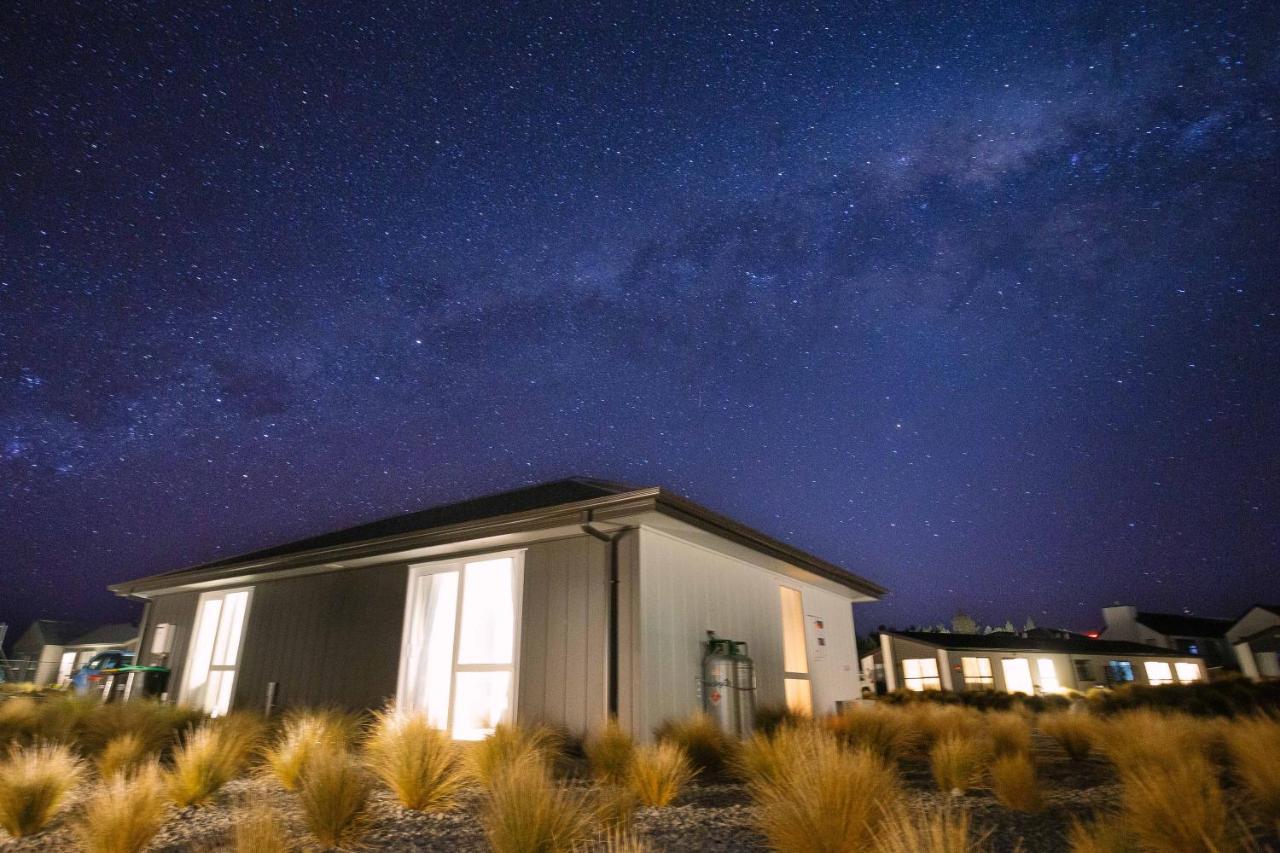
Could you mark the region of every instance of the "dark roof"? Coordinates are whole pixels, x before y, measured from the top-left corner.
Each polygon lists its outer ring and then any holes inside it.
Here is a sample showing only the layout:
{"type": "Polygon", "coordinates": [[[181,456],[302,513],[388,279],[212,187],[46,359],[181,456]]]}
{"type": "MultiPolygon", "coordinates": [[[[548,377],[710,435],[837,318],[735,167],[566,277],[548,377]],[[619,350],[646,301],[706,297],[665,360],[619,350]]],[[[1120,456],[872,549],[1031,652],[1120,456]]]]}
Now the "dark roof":
{"type": "Polygon", "coordinates": [[[959,650],[1016,651],[1034,651],[1089,654],[1157,655],[1171,657],[1195,657],[1172,649],[1132,642],[1112,641],[1073,637],[1048,639],[1044,638],[1029,638],[1006,632],[997,632],[990,634],[966,634],[908,631],[886,631],[891,635],[948,649],[959,650]]]}
{"type": "Polygon", "coordinates": [[[1202,617],[1179,614],[1152,613],[1139,611],[1136,615],[1136,621],[1158,633],[1165,636],[1173,636],[1219,638],[1225,636],[1227,630],[1234,624],[1234,619],[1202,617]]]}
{"type": "Polygon", "coordinates": [[[872,597],[882,597],[888,590],[848,571],[658,487],[635,487],[591,478],[571,478],[490,495],[363,524],[239,556],[110,586],[120,596],[186,584],[301,567],[322,565],[344,559],[360,558],[416,547],[428,540],[433,544],[562,524],[583,523],[584,519],[608,520],[608,513],[655,510],[706,529],[872,597]]]}
{"type": "Polygon", "coordinates": [[[130,623],[119,623],[100,626],[86,632],[63,644],[66,645],[102,645],[106,644],[119,645],[130,643],[138,638],[139,630],[138,626],[130,623]]]}
{"type": "Polygon", "coordinates": [[[91,626],[86,623],[62,620],[40,619],[33,622],[15,642],[13,647],[16,654],[34,654],[47,645],[65,645],[73,638],[89,630],[91,626]]]}

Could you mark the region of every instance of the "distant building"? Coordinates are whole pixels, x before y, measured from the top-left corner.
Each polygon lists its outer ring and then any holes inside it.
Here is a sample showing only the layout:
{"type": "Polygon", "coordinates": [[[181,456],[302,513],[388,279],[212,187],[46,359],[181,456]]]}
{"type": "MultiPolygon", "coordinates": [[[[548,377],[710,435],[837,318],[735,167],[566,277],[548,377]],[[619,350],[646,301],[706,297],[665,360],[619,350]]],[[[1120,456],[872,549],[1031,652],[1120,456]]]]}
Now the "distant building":
{"type": "Polygon", "coordinates": [[[865,677],[870,682],[881,676],[887,690],[991,691],[1037,695],[1131,683],[1154,685],[1203,681],[1207,676],[1203,661],[1197,656],[1158,646],[1129,642],[1092,639],[1083,635],[1037,629],[1028,635],[1003,632],[976,635],[926,632],[882,631],[880,654],[865,656],[863,666],[871,668],[865,677]]]}
{"type": "Polygon", "coordinates": [[[124,623],[93,626],[85,623],[54,620],[36,620],[13,645],[14,657],[11,663],[16,671],[16,680],[31,681],[40,686],[66,683],[74,672],[98,652],[112,650],[136,651],[139,629],[136,625],[124,623]]]}
{"type": "Polygon", "coordinates": [[[1280,678],[1280,605],[1254,605],[1226,631],[1226,639],[1231,644],[1243,674],[1255,681],[1280,678]]]}
{"type": "Polygon", "coordinates": [[[1148,612],[1129,605],[1115,605],[1103,608],[1103,615],[1106,626],[1100,634],[1101,639],[1141,643],[1171,649],[1202,657],[1209,670],[1236,669],[1235,656],[1225,635],[1234,622],[1230,619],[1148,612]]]}

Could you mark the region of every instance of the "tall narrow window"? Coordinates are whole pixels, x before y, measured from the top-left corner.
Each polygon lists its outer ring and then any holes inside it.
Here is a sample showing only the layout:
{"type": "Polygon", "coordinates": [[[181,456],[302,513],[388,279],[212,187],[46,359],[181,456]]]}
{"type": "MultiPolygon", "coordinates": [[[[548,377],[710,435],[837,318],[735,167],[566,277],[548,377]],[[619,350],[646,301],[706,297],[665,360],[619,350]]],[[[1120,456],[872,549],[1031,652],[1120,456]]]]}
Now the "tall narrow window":
{"type": "Polygon", "coordinates": [[[513,719],[515,692],[515,663],[521,578],[519,554],[413,567],[410,578],[399,700],[403,706],[424,710],[433,724],[462,740],[478,740],[491,733],[496,725],[513,719]]]}
{"type": "Polygon", "coordinates": [[[1171,684],[1173,681],[1173,676],[1170,664],[1166,662],[1154,661],[1146,661],[1144,664],[1144,669],[1150,685],[1158,685],[1171,684]]]}
{"type": "Polygon", "coordinates": [[[780,585],[781,618],[783,639],[784,677],[785,700],[789,709],[802,714],[812,714],[813,706],[806,645],[805,626],[802,594],[799,590],[780,585]]]}
{"type": "Polygon", "coordinates": [[[903,667],[904,683],[907,689],[919,692],[927,690],[941,690],[941,684],[938,667],[938,662],[936,658],[925,658],[923,659],[904,659],[902,663],[903,667]]]}
{"type": "Polygon", "coordinates": [[[1053,659],[1047,658],[1040,658],[1037,662],[1037,668],[1040,680],[1041,691],[1047,693],[1055,693],[1060,692],[1060,684],[1053,659]]]}
{"type": "Polygon", "coordinates": [[[192,644],[185,677],[183,700],[187,703],[201,708],[213,716],[222,716],[230,710],[251,593],[250,588],[205,593],[200,598],[192,644]]]}
{"type": "Polygon", "coordinates": [[[994,689],[993,673],[990,658],[984,657],[962,657],[961,662],[964,681],[966,687],[981,689],[994,689]]]}
{"type": "Polygon", "coordinates": [[[1034,691],[1029,661],[1022,658],[1008,658],[1002,660],[1002,667],[1007,693],[1022,693],[1026,695],[1032,695],[1034,691]]]}

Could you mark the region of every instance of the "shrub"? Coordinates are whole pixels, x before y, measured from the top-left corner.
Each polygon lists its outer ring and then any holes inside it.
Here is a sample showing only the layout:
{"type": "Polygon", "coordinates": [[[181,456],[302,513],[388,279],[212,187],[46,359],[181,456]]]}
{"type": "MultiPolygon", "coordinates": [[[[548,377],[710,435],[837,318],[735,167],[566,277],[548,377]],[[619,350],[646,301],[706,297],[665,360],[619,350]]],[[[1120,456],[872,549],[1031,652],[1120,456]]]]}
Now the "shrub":
{"type": "Polygon", "coordinates": [[[1070,758],[1075,761],[1082,761],[1088,757],[1098,735],[1098,723],[1095,717],[1087,713],[1073,712],[1055,712],[1041,717],[1039,721],[1040,728],[1060,745],[1070,758]]]}
{"type": "Polygon", "coordinates": [[[636,750],[630,769],[629,786],[642,805],[652,807],[665,807],[675,799],[696,773],[681,748],[671,743],[663,742],[653,746],[642,747],[636,750]]]}
{"type": "Polygon", "coordinates": [[[285,853],[292,849],[287,835],[282,825],[282,818],[274,809],[259,803],[242,808],[234,815],[231,845],[235,853],[285,853]]]}
{"type": "Polygon", "coordinates": [[[863,849],[867,834],[875,834],[888,811],[896,807],[899,795],[895,774],[879,755],[867,750],[850,750],[844,747],[828,731],[817,730],[814,737],[792,743],[789,753],[782,757],[776,777],[770,780],[758,779],[749,786],[757,805],[757,822],[772,848],[781,853],[852,853],[863,849]]]}
{"type": "Polygon", "coordinates": [[[497,765],[489,783],[483,818],[486,839],[494,853],[569,853],[588,841],[592,833],[592,813],[585,795],[564,790],[553,784],[545,759],[535,751],[527,750],[497,765]]]}
{"type": "Polygon", "coordinates": [[[499,724],[487,738],[473,745],[469,752],[467,764],[469,773],[484,786],[488,787],[503,768],[514,762],[527,760],[541,763],[549,769],[561,747],[561,739],[557,732],[547,726],[522,727],[511,724],[499,724]]]}
{"type": "Polygon", "coordinates": [[[179,807],[204,805],[229,781],[242,771],[256,742],[249,728],[238,722],[222,725],[213,720],[191,731],[174,755],[173,766],[165,779],[169,795],[179,807]]]}
{"type": "Polygon", "coordinates": [[[990,712],[986,717],[986,729],[991,741],[993,755],[998,757],[1014,754],[1029,754],[1032,748],[1031,731],[1027,718],[1021,712],[990,712]]]}
{"type": "Polygon", "coordinates": [[[131,733],[124,733],[115,736],[107,743],[97,759],[98,772],[104,779],[119,774],[128,774],[138,767],[144,765],[153,753],[143,736],[131,733]]]}
{"type": "Polygon", "coordinates": [[[930,751],[930,766],[933,777],[940,791],[953,794],[962,794],[975,784],[981,776],[983,764],[990,758],[990,748],[988,743],[977,737],[961,734],[948,734],[937,741],[930,751]]]}
{"type": "Polygon", "coordinates": [[[602,731],[586,740],[584,750],[592,775],[600,781],[611,784],[621,784],[627,780],[635,751],[635,744],[630,735],[621,729],[616,720],[611,719],[602,731]]]}
{"type": "Polygon", "coordinates": [[[11,747],[5,758],[0,761],[0,826],[15,837],[23,837],[39,832],[49,824],[64,804],[70,791],[83,776],[83,765],[64,745],[42,744],[28,747],[11,747]]]}
{"type": "Polygon", "coordinates": [[[1134,835],[1143,849],[1157,853],[1214,853],[1227,848],[1227,814],[1214,769],[1204,756],[1186,754],[1181,762],[1172,764],[1158,763],[1138,764],[1122,771],[1122,799],[1126,826],[1134,835]]]}
{"type": "Polygon", "coordinates": [[[997,757],[992,764],[990,770],[992,788],[996,798],[1005,807],[1015,811],[1036,812],[1043,810],[1044,804],[1034,764],[1029,754],[1025,752],[1014,752],[997,757]]]}
{"type": "Polygon", "coordinates": [[[1234,776],[1246,793],[1251,808],[1262,822],[1274,825],[1276,832],[1280,834],[1280,721],[1262,716],[1232,723],[1226,731],[1226,742],[1232,761],[1234,776]]]}
{"type": "Polygon", "coordinates": [[[183,730],[201,721],[204,715],[188,708],[148,700],[143,701],[120,702],[103,705],[94,704],[85,709],[63,709],[71,722],[70,737],[82,754],[91,757],[100,756],[109,745],[127,735],[137,740],[141,754],[159,753],[175,743],[183,730]]]}
{"type": "Polygon", "coordinates": [[[710,716],[703,713],[697,713],[685,718],[663,722],[654,733],[658,740],[668,742],[680,747],[695,769],[706,775],[719,775],[725,770],[732,758],[736,743],[721,730],[710,716]]]}
{"type": "Polygon", "coordinates": [[[975,853],[979,848],[979,841],[972,837],[968,812],[944,807],[914,818],[903,808],[897,808],[888,813],[872,837],[874,853],[975,853]]]}
{"type": "Polygon", "coordinates": [[[845,713],[827,718],[826,723],[842,742],[851,747],[869,749],[879,754],[887,761],[891,762],[902,758],[909,750],[917,738],[917,732],[913,727],[911,717],[900,710],[884,707],[875,706],[856,708],[845,713]]]}
{"type": "Polygon", "coordinates": [[[134,768],[132,775],[117,773],[106,776],[88,796],[82,813],[75,825],[75,834],[84,853],[140,853],[158,832],[165,820],[166,801],[163,777],[158,764],[153,761],[134,768]]]}
{"type": "Polygon", "coordinates": [[[293,792],[298,788],[304,766],[312,755],[319,750],[335,750],[344,751],[348,748],[353,722],[348,716],[326,711],[289,713],[284,720],[279,734],[273,743],[264,750],[263,755],[266,766],[284,788],[293,792]]]}
{"type": "Polygon", "coordinates": [[[298,799],[307,827],[322,847],[344,847],[355,843],[363,834],[367,824],[367,806],[371,791],[371,782],[365,770],[346,752],[334,750],[319,750],[311,757],[303,771],[299,788],[298,799]]]}
{"type": "Polygon", "coordinates": [[[466,780],[459,750],[447,733],[433,726],[425,712],[390,709],[376,715],[365,745],[366,762],[371,771],[388,786],[404,807],[421,811],[433,810],[442,811],[452,807],[466,780]]]}

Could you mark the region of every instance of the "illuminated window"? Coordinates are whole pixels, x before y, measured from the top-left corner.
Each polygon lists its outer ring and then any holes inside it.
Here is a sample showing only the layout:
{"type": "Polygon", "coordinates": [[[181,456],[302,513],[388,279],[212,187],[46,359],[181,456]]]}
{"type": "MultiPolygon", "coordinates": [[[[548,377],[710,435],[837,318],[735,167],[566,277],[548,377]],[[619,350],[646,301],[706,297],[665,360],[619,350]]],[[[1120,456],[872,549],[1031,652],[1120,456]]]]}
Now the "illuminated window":
{"type": "Polygon", "coordinates": [[[1008,658],[1002,660],[1002,669],[1005,681],[1006,691],[1010,693],[1021,693],[1027,695],[1032,695],[1034,690],[1029,661],[1022,658],[1008,658]]]}
{"type": "Polygon", "coordinates": [[[785,701],[788,708],[797,713],[812,715],[812,690],[810,680],[807,654],[804,615],[802,594],[799,590],[784,586],[779,586],[783,643],[785,701]]]}
{"type": "Polygon", "coordinates": [[[57,677],[57,684],[64,684],[68,682],[73,675],[75,662],[77,656],[75,651],[65,652],[61,655],[57,677]]]}
{"type": "Polygon", "coordinates": [[[214,717],[226,714],[230,709],[251,593],[250,588],[206,593],[201,596],[197,610],[197,617],[185,679],[183,701],[201,708],[214,717]]]}
{"type": "Polygon", "coordinates": [[[966,686],[984,689],[994,689],[993,673],[990,659],[985,657],[962,657],[961,661],[964,680],[966,686]]]}
{"type": "Polygon", "coordinates": [[[1057,676],[1055,664],[1053,660],[1048,658],[1042,658],[1037,660],[1037,668],[1040,680],[1040,685],[1042,692],[1060,692],[1060,684],[1057,676]]]}
{"type": "Polygon", "coordinates": [[[515,656],[521,581],[520,555],[504,556],[414,567],[410,579],[399,698],[402,706],[425,711],[431,723],[460,740],[479,740],[491,733],[497,724],[512,720],[515,696],[515,656]]]}
{"type": "Polygon", "coordinates": [[[1166,662],[1152,661],[1148,661],[1143,664],[1148,681],[1152,685],[1158,685],[1171,684],[1173,681],[1173,676],[1170,664],[1166,662]]]}
{"type": "Polygon", "coordinates": [[[1198,664],[1189,662],[1177,662],[1175,668],[1177,678],[1180,683],[1191,683],[1201,680],[1200,668],[1198,664]]]}
{"type": "Polygon", "coordinates": [[[923,659],[904,659],[902,663],[903,667],[904,683],[907,689],[919,692],[927,690],[941,690],[941,685],[936,658],[925,658],[923,659]]]}

